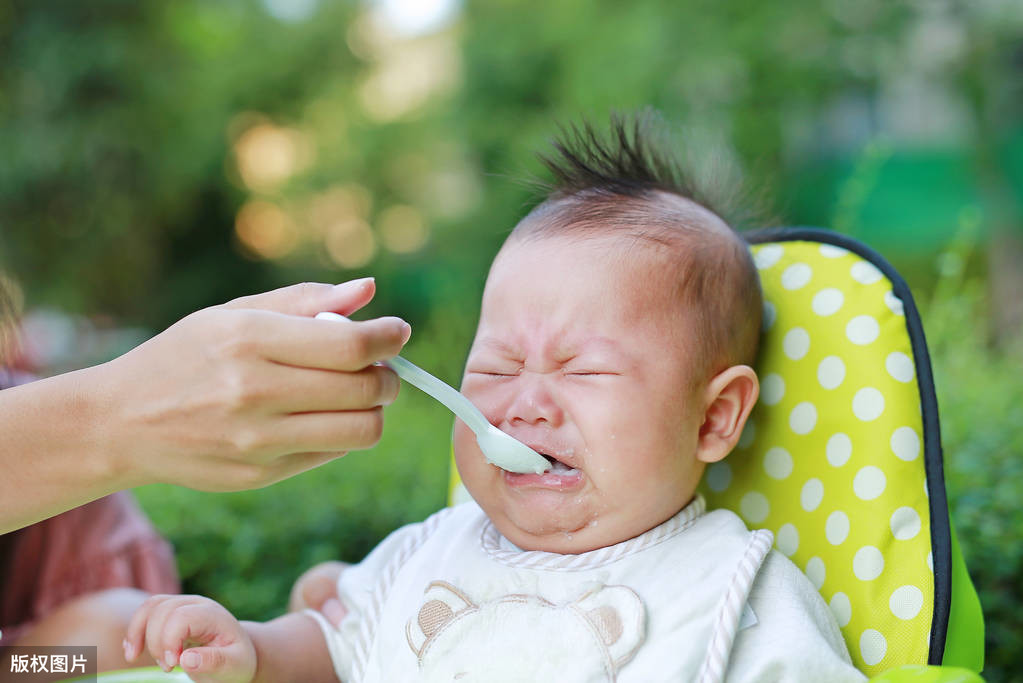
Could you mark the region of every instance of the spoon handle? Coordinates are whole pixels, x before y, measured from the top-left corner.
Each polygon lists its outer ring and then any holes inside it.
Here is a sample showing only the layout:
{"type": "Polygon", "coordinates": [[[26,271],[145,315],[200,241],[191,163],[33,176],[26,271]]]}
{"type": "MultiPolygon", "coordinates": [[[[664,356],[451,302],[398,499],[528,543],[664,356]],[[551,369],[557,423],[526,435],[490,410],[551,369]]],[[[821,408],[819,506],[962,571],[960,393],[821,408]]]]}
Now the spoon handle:
{"type": "MultiPolygon", "coordinates": [[[[452,387],[400,356],[395,357],[382,363],[394,370],[398,376],[426,393],[444,405],[463,421],[478,437],[484,434],[491,428],[491,424],[471,402],[452,387]]],[[[345,317],[333,312],[320,312],[314,317],[321,319],[348,321],[345,317]]]]}
{"type": "Polygon", "coordinates": [[[399,377],[420,389],[444,405],[463,421],[478,436],[486,432],[490,426],[489,422],[483,415],[470,401],[449,385],[400,356],[396,356],[382,363],[394,370],[399,377]]]}

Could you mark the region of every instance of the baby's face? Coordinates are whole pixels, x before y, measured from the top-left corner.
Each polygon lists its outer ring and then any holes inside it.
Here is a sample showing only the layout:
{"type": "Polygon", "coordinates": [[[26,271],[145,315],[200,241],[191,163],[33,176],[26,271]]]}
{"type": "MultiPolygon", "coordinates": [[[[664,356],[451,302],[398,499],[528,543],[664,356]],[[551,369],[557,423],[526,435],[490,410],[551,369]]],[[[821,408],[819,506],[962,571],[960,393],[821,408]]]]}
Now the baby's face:
{"type": "Polygon", "coordinates": [[[468,427],[457,421],[454,444],[457,463],[465,486],[503,534],[521,548],[574,554],[630,539],[668,519],[691,499],[704,467],[694,456],[703,415],[702,382],[692,382],[695,366],[688,322],[674,310],[665,286],[666,262],[655,247],[603,236],[578,239],[547,237],[505,245],[492,267],[484,293],[480,320],[461,388],[494,425],[557,462],[554,469],[542,475],[509,473],[487,463],[468,427]]]}

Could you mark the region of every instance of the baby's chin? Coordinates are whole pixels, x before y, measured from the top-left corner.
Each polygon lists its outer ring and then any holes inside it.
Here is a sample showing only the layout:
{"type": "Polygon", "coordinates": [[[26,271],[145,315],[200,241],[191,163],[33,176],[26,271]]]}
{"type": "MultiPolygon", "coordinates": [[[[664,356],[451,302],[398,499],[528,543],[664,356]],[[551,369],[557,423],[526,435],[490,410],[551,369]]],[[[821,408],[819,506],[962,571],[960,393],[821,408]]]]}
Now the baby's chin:
{"type": "Polygon", "coordinates": [[[490,518],[499,532],[512,543],[523,550],[548,552],[562,554],[578,554],[619,543],[635,535],[627,532],[616,533],[612,526],[598,516],[590,515],[578,520],[543,518],[539,519],[506,517],[500,514],[491,514],[490,518]]]}

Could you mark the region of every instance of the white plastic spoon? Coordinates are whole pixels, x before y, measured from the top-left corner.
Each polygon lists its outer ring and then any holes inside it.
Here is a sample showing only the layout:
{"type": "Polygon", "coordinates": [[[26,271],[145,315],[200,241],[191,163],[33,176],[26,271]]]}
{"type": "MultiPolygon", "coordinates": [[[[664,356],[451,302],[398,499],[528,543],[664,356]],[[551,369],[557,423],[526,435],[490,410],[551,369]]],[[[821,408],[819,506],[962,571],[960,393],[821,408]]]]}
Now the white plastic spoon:
{"type": "MultiPolygon", "coordinates": [[[[426,393],[444,405],[465,423],[475,434],[480,448],[489,463],[511,472],[540,474],[551,468],[549,462],[534,450],[492,425],[471,402],[452,387],[400,356],[382,362],[395,371],[398,376],[426,393]]],[[[316,319],[346,320],[344,316],[331,312],[321,312],[316,315],[316,319]]]]}

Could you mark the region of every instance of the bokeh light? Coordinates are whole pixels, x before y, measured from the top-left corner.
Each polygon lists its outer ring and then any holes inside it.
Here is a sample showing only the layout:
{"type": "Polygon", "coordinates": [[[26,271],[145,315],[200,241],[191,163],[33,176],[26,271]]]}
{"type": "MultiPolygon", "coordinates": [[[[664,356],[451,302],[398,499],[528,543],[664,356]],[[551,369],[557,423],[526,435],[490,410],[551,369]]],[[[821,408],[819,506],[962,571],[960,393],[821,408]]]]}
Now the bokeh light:
{"type": "Polygon", "coordinates": [[[293,220],[285,211],[273,203],[257,200],[246,202],[238,211],[235,222],[235,233],[239,242],[250,255],[265,259],[279,259],[289,254],[294,248],[298,240],[298,230],[293,220]]]}
{"type": "Polygon", "coordinates": [[[459,49],[454,37],[449,34],[437,34],[411,41],[394,43],[382,53],[359,88],[359,100],[365,113],[372,119],[379,122],[392,121],[413,112],[435,96],[454,91],[460,83],[462,66],[459,49]]]}
{"type": "Polygon", "coordinates": [[[313,147],[307,136],[295,129],[276,126],[266,122],[253,125],[240,134],[234,145],[234,153],[239,175],[246,187],[257,192],[270,192],[278,188],[294,174],[307,166],[313,159],[313,147]]]}
{"type": "Polygon", "coordinates": [[[345,268],[352,269],[361,267],[369,263],[375,255],[377,247],[376,239],[368,223],[361,218],[351,217],[351,218],[331,224],[325,236],[325,245],[327,252],[333,261],[345,268]]]}
{"type": "Polygon", "coordinates": [[[377,221],[381,239],[385,247],[390,251],[401,254],[412,253],[419,250],[426,244],[429,234],[428,226],[421,212],[414,207],[406,205],[395,205],[382,210],[377,221]]]}

